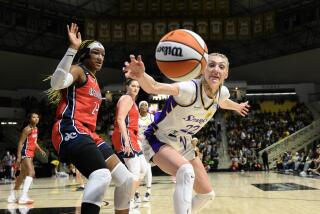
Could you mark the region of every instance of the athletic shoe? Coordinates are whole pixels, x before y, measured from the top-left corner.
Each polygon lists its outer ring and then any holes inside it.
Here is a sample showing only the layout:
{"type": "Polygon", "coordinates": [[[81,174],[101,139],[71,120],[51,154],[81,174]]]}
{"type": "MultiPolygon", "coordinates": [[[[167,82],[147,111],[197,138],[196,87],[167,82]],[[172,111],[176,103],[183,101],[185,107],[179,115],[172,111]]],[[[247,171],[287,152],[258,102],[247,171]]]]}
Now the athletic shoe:
{"type": "Polygon", "coordinates": [[[34,203],[34,200],[31,199],[27,196],[21,196],[19,199],[18,204],[30,204],[34,203]]]}
{"type": "Polygon", "coordinates": [[[17,199],[14,193],[11,193],[8,198],[7,201],[9,203],[16,203],[17,201],[17,199]]]}
{"type": "Polygon", "coordinates": [[[129,212],[129,214],[141,214],[141,212],[137,209],[130,209],[129,212]]]}
{"type": "Polygon", "coordinates": [[[140,205],[140,203],[136,203],[132,198],[130,201],[130,212],[132,210],[139,209],[140,205]]]}
{"type": "Polygon", "coordinates": [[[83,191],[84,189],[84,187],[80,186],[81,187],[77,187],[76,191],[83,191]]]}
{"type": "Polygon", "coordinates": [[[146,192],[143,200],[145,202],[149,202],[151,197],[151,194],[148,192],[146,192]]]}
{"type": "Polygon", "coordinates": [[[135,203],[141,203],[141,200],[140,195],[137,191],[134,196],[134,199],[135,203]]]}

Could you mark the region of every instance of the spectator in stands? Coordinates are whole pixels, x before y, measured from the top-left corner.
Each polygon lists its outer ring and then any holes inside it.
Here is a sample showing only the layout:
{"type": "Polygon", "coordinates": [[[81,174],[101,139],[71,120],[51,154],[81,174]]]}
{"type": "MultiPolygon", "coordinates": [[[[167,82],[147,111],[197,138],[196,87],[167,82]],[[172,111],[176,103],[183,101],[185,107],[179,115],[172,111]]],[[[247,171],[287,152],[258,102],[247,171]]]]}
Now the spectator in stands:
{"type": "Polygon", "coordinates": [[[283,155],[281,155],[283,154],[279,155],[276,161],[276,167],[277,171],[282,171],[283,169],[283,155]]]}
{"type": "Polygon", "coordinates": [[[299,152],[296,152],[294,156],[293,155],[292,159],[294,163],[294,171],[298,171],[300,165],[302,161],[302,157],[300,156],[299,152]]]}
{"type": "Polygon", "coordinates": [[[232,171],[237,171],[239,168],[239,160],[237,156],[233,156],[231,160],[231,166],[230,167],[232,171]]]}
{"type": "Polygon", "coordinates": [[[316,152],[316,156],[313,160],[313,165],[312,169],[311,167],[307,170],[317,175],[320,175],[320,143],[318,146],[317,144],[316,152]]]}
{"type": "Polygon", "coordinates": [[[269,173],[269,166],[268,157],[268,153],[266,149],[262,154],[263,165],[264,171],[268,171],[269,173]]]}
{"type": "Polygon", "coordinates": [[[211,155],[211,158],[213,162],[212,169],[211,171],[214,171],[218,169],[219,161],[219,155],[217,151],[217,150],[216,146],[214,150],[213,148],[211,155]]]}
{"type": "Polygon", "coordinates": [[[5,170],[2,162],[0,159],[0,180],[4,179],[5,174],[5,170]]]}
{"type": "Polygon", "coordinates": [[[292,155],[290,151],[284,153],[283,162],[283,166],[284,168],[282,169],[287,170],[293,170],[294,166],[294,162],[292,158],[292,155]]]}
{"type": "Polygon", "coordinates": [[[5,156],[4,156],[3,160],[5,171],[5,178],[8,179],[12,179],[11,174],[12,170],[13,158],[9,151],[7,151],[5,156]]]}

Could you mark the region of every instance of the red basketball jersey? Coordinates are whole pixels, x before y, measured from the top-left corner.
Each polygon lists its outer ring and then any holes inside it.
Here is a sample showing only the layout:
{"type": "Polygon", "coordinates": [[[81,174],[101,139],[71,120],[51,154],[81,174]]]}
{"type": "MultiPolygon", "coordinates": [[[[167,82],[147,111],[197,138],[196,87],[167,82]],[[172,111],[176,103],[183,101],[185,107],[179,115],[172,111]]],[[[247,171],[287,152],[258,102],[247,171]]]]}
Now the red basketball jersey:
{"type": "Polygon", "coordinates": [[[62,90],[62,98],[58,106],[56,114],[56,120],[65,119],[75,120],[80,122],[87,127],[93,132],[94,132],[96,128],[97,116],[101,102],[101,95],[100,88],[96,79],[90,73],[86,68],[80,65],[83,69],[87,77],[87,81],[81,86],[72,85],[67,88],[62,90]]]}
{"type": "Polygon", "coordinates": [[[34,155],[36,147],[35,143],[37,142],[38,130],[37,128],[32,128],[30,133],[28,134],[23,146],[22,151],[22,156],[31,157],[31,158],[35,156],[34,155]]]}
{"type": "MultiPolygon", "coordinates": [[[[141,149],[138,143],[138,127],[139,113],[137,105],[134,102],[133,104],[127,115],[125,119],[126,127],[128,131],[130,145],[132,150],[137,153],[141,152],[141,149]]],[[[118,107],[117,105],[116,113],[115,117],[114,130],[112,137],[112,142],[116,151],[118,153],[123,151],[124,147],[124,140],[121,135],[117,121],[118,111],[118,107]]]]}

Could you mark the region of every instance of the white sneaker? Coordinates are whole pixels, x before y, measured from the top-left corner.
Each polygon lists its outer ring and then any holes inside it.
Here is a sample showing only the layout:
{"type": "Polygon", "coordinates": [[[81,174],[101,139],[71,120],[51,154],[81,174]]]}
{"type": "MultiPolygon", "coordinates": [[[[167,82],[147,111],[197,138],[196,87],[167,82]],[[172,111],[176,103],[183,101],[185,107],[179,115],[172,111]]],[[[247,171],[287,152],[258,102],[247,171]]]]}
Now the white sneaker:
{"type": "Polygon", "coordinates": [[[140,211],[136,209],[133,209],[129,211],[129,214],[141,214],[141,212],[140,211]]]}
{"type": "Polygon", "coordinates": [[[16,203],[17,201],[17,199],[14,193],[11,193],[8,197],[7,202],[10,203],[16,203]]]}
{"type": "Polygon", "coordinates": [[[305,171],[301,171],[300,174],[301,177],[306,177],[307,175],[305,171]]]}
{"type": "Polygon", "coordinates": [[[34,200],[31,199],[27,196],[21,196],[18,201],[18,204],[30,204],[34,203],[34,200]]]}
{"type": "Polygon", "coordinates": [[[148,202],[150,201],[151,195],[149,192],[146,192],[144,197],[143,201],[148,202]]]}
{"type": "Polygon", "coordinates": [[[140,204],[135,202],[132,198],[130,201],[130,211],[133,210],[138,209],[140,206],[140,204]]]}
{"type": "Polygon", "coordinates": [[[134,196],[134,199],[135,203],[141,203],[141,198],[139,193],[137,191],[134,196]]]}

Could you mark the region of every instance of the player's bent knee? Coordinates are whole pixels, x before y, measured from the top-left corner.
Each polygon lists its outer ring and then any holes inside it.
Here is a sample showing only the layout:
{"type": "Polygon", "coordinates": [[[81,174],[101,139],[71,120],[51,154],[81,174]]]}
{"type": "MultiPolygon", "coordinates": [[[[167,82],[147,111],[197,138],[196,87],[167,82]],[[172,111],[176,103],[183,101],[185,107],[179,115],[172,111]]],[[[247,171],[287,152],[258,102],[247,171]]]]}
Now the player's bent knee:
{"type": "Polygon", "coordinates": [[[176,179],[177,183],[187,183],[194,182],[195,174],[193,167],[191,164],[184,164],[178,169],[176,175],[176,179]]]}
{"type": "Polygon", "coordinates": [[[94,171],[89,175],[88,180],[83,196],[83,202],[95,204],[98,206],[101,206],[101,203],[103,199],[106,189],[110,183],[111,181],[111,175],[109,170],[107,169],[99,169],[94,171]]]}

